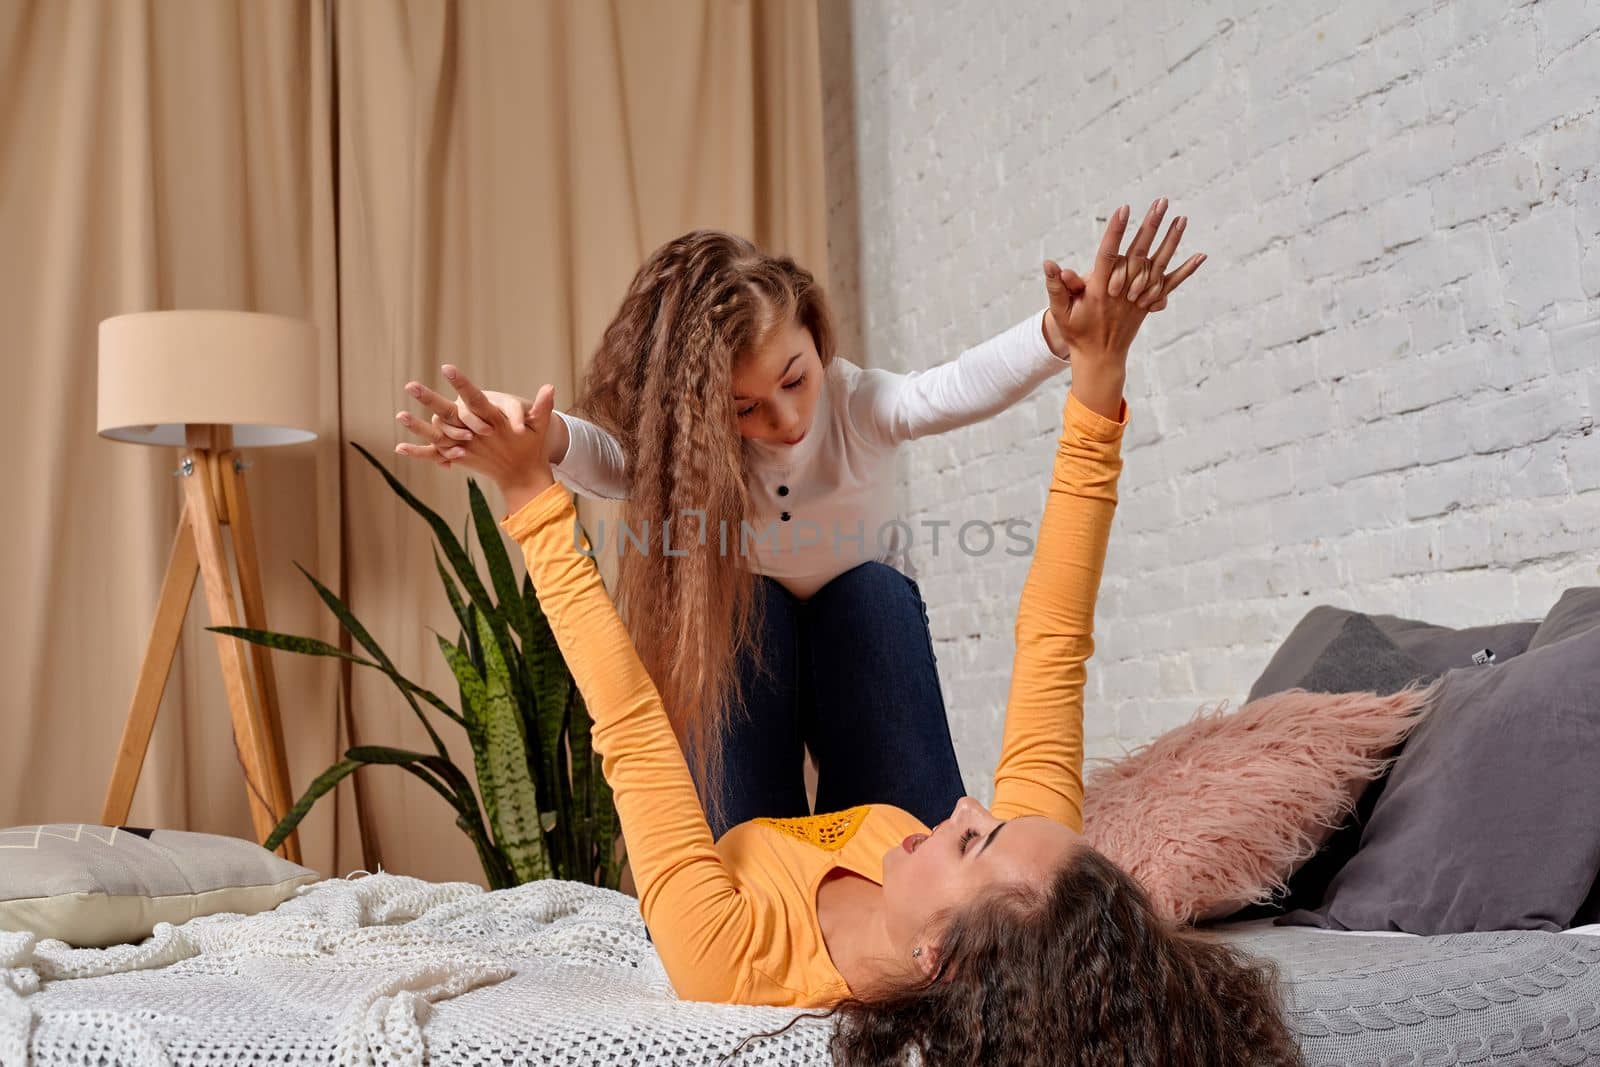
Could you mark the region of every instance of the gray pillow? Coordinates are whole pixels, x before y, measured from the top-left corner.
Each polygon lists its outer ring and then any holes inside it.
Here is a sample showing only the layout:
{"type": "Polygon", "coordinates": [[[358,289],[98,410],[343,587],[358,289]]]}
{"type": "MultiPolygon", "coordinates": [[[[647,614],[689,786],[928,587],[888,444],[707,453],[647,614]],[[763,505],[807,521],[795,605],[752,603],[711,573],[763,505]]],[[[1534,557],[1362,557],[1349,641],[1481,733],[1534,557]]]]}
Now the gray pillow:
{"type": "Polygon", "coordinates": [[[1401,649],[1421,663],[1434,678],[1452,669],[1476,666],[1475,654],[1487,649],[1493,653],[1495,663],[1502,664],[1527,650],[1540,624],[1538,620],[1503,623],[1457,629],[1390,615],[1370,615],[1371,620],[1401,649]]]}
{"type": "MultiPolygon", "coordinates": [[[[1530,643],[1530,647],[1541,647],[1600,626],[1600,587],[1573,587],[1564,591],[1561,597],[1542,622],[1530,643]]],[[[1600,877],[1597,878],[1588,898],[1574,917],[1573,926],[1600,922],[1600,877]]]]}
{"type": "MultiPolygon", "coordinates": [[[[1288,636],[1250,691],[1250,701],[1292,688],[1325,693],[1372,692],[1388,696],[1414,681],[1430,681],[1433,677],[1422,664],[1397,647],[1367,615],[1325,605],[1312,608],[1288,636]]],[[[1362,823],[1369,816],[1384,785],[1383,776],[1367,784],[1357,798],[1353,813],[1320,845],[1319,850],[1290,873],[1281,900],[1249,906],[1230,917],[1239,920],[1281,915],[1285,910],[1313,907],[1320,903],[1332,878],[1358,849],[1362,823]]]]}
{"type": "Polygon", "coordinates": [[[249,914],[268,910],[295,895],[299,887],[320,880],[316,872],[288,861],[247,840],[203,833],[77,824],[56,824],[0,829],[0,930],[33,932],[41,938],[56,938],[78,947],[98,947],[144,939],[159,921],[178,924],[198,916],[222,912],[249,914]]]}
{"type": "Polygon", "coordinates": [[[1600,626],[1600,587],[1573,587],[1564,591],[1561,597],[1539,626],[1530,643],[1529,648],[1542,647],[1600,626]]]}
{"type": "Polygon", "coordinates": [[[1359,849],[1334,878],[1320,909],[1284,918],[1337,929],[1402,931],[1425,935],[1496,929],[1560,930],[1572,924],[1600,872],[1600,790],[1594,786],[1600,761],[1600,629],[1590,629],[1518,655],[1512,662],[1448,671],[1432,709],[1407,742],[1362,833],[1359,849]]]}
{"type": "Polygon", "coordinates": [[[1398,691],[1414,680],[1430,680],[1438,675],[1398,647],[1367,615],[1323,604],[1310,610],[1285,640],[1249,692],[1247,702],[1295,687],[1324,693],[1369,692],[1385,695],[1398,691]]]}

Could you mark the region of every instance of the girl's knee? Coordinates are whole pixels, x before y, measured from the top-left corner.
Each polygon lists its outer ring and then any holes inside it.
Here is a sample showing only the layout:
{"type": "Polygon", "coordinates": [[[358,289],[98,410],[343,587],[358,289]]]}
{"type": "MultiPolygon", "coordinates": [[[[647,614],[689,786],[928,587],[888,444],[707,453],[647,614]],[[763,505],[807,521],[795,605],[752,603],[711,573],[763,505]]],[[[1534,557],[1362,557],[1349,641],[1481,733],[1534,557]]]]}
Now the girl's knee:
{"type": "Polygon", "coordinates": [[[813,604],[828,604],[840,601],[864,601],[877,604],[902,602],[911,605],[919,604],[920,596],[912,579],[889,564],[879,561],[869,561],[858,565],[833,579],[819,590],[812,599],[813,604]]]}

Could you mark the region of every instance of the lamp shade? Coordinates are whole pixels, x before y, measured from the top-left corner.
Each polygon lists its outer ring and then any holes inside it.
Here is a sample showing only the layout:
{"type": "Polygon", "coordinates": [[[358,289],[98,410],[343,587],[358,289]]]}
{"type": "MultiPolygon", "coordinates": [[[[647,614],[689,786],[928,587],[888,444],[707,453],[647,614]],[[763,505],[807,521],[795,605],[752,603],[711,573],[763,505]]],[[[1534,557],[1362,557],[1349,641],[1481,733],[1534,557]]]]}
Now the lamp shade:
{"type": "Polygon", "coordinates": [[[105,319],[99,325],[97,430],[101,436],[114,440],[154,445],[184,446],[186,424],[229,424],[234,447],[259,447],[301,443],[316,439],[318,330],[310,322],[271,314],[217,310],[176,310],[126,314],[105,319]]]}

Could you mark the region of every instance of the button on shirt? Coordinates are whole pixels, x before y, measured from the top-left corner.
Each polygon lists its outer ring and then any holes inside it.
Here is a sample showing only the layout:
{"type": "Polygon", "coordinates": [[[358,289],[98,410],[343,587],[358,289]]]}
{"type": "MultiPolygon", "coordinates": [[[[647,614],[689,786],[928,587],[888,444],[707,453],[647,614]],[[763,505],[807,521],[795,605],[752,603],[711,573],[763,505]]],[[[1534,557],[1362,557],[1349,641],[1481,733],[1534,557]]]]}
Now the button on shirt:
{"type": "MultiPolygon", "coordinates": [[[[901,443],[976,423],[1011,407],[1069,364],[1050,350],[1043,333],[1043,310],[941,365],[907,373],[862,367],[836,355],[826,368],[810,428],[800,443],[790,446],[744,439],[750,506],[743,531],[727,530],[727,551],[744,559],[751,570],[775,578],[799,599],[807,599],[834,577],[865,561],[891,559],[912,541],[914,532],[895,509],[895,450],[901,443]]],[[[570,445],[554,472],[558,480],[578,493],[609,500],[627,497],[627,465],[618,441],[598,426],[573,415],[556,412],[567,423],[570,445]]]]}

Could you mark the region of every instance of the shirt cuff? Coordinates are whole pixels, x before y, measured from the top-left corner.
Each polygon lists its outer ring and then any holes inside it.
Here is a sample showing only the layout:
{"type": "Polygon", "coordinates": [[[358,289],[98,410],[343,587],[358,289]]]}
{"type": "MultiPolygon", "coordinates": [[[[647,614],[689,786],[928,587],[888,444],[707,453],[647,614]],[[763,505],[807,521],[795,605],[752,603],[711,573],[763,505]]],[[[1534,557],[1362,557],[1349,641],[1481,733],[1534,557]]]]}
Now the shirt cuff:
{"type": "Polygon", "coordinates": [[[1077,396],[1069,390],[1064,408],[1063,418],[1067,424],[1089,439],[1106,442],[1113,441],[1121,437],[1128,423],[1129,417],[1128,405],[1125,397],[1120,400],[1117,420],[1112,420],[1089,408],[1079,400],[1077,396]]]}
{"type": "Polygon", "coordinates": [[[533,497],[514,513],[503,517],[499,524],[514,541],[522,542],[543,526],[573,512],[572,498],[565,486],[558,482],[553,483],[533,497]]]}
{"type": "Polygon", "coordinates": [[[1070,365],[1070,358],[1059,356],[1051,349],[1044,333],[1044,317],[1050,313],[1047,306],[1044,310],[1030,317],[1028,321],[1031,325],[1031,337],[1037,358],[1058,369],[1070,365]]]}
{"type": "MultiPolygon", "coordinates": [[[[566,450],[561,461],[564,462],[571,456],[572,450],[572,438],[571,425],[563,413],[558,409],[552,409],[552,415],[562,421],[568,438],[568,445],[566,450]]],[[[552,470],[560,470],[563,463],[552,463],[552,470]]]]}

